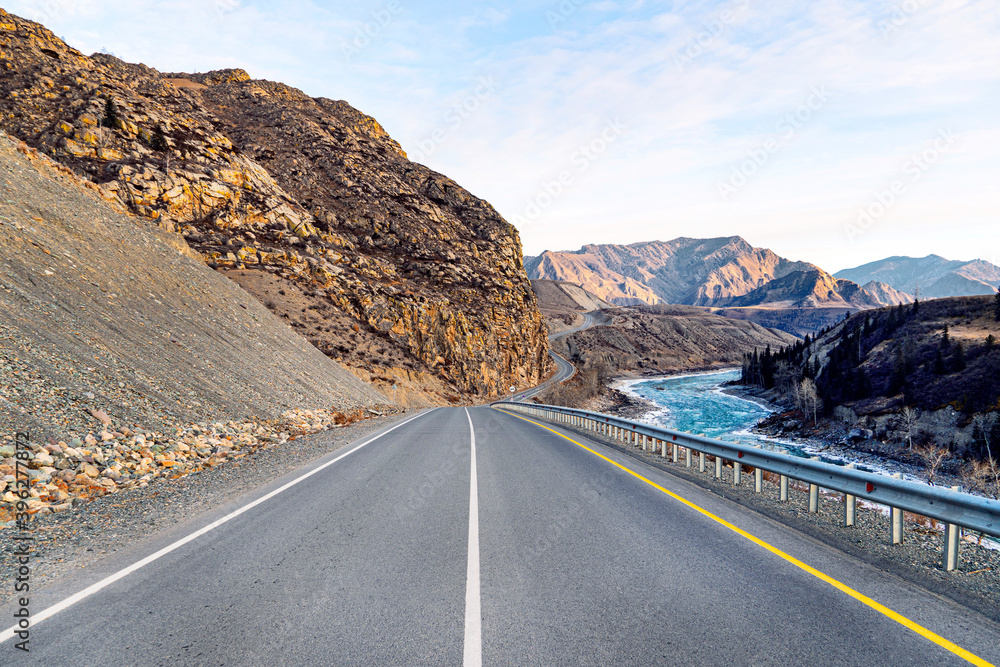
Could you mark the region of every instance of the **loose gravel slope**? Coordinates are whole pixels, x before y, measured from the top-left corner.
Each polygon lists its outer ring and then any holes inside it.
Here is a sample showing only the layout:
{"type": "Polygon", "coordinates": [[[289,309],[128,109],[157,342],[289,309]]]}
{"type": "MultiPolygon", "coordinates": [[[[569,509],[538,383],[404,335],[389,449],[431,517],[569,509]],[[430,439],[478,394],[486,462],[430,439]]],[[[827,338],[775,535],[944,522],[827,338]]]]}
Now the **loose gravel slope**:
{"type": "Polygon", "coordinates": [[[240,418],[251,414],[270,419],[293,407],[351,409],[387,402],[385,398],[315,349],[235,284],[167,244],[177,242],[155,227],[115,212],[62,168],[5,136],[0,137],[0,437],[28,429],[36,439],[64,438],[100,427],[89,411],[104,411],[115,425],[158,429],[184,422],[240,418]]]}

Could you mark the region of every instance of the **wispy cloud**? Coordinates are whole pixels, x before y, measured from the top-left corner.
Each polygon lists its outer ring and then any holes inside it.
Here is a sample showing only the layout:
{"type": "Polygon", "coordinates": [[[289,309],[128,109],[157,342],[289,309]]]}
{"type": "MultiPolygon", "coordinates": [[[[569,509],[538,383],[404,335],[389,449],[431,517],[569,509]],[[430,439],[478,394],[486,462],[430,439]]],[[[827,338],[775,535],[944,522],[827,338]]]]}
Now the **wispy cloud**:
{"type": "MultiPolygon", "coordinates": [[[[376,20],[389,6],[385,0],[348,2],[238,0],[177,0],[72,0],[47,24],[83,51],[107,50],[161,69],[185,70],[240,66],[255,76],[282,80],[311,94],[344,99],[377,118],[414,155],[483,77],[493,77],[500,85],[422,159],[488,200],[513,221],[581,144],[599,134],[610,119],[619,119],[629,129],[521,233],[528,253],[592,242],[626,242],[680,235],[742,234],[754,243],[835,269],[903,251],[971,258],[983,247],[1000,247],[1000,189],[995,188],[995,156],[1000,150],[1000,17],[995,0],[776,2],[751,0],[687,3],[571,0],[455,3],[400,0],[389,21],[376,20]],[[842,229],[882,184],[893,181],[907,155],[945,125],[960,130],[963,140],[862,239],[849,244],[842,229]],[[780,145],[732,198],[721,200],[716,185],[778,132],[776,123],[799,108],[817,85],[833,92],[824,106],[780,145]],[[348,59],[341,48],[369,25],[379,27],[363,50],[348,59]]],[[[29,16],[46,3],[8,1],[7,10],[29,16]]]]}

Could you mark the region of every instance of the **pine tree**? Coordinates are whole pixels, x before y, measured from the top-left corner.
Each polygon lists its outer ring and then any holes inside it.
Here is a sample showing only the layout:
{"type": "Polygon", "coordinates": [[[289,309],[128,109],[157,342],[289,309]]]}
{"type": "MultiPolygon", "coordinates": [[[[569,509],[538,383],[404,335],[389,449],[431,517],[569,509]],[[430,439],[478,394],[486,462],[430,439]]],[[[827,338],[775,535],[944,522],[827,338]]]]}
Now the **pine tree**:
{"type": "Polygon", "coordinates": [[[955,359],[954,363],[956,372],[960,372],[966,370],[966,363],[964,347],[963,343],[960,341],[956,344],[955,353],[955,359]]]}
{"type": "Polygon", "coordinates": [[[934,362],[934,373],[940,376],[946,374],[946,368],[944,362],[943,356],[940,347],[936,352],[934,362]]]}
{"type": "Polygon", "coordinates": [[[1000,321],[1000,292],[999,290],[995,296],[994,303],[994,315],[996,321],[1000,321]]]}
{"type": "Polygon", "coordinates": [[[101,122],[101,125],[113,129],[119,129],[121,126],[121,121],[118,115],[116,105],[112,97],[108,97],[106,100],[104,116],[101,122]]]}
{"type": "Polygon", "coordinates": [[[950,341],[949,330],[948,325],[945,325],[943,331],[941,342],[941,349],[948,349],[950,345],[950,341]]]}
{"type": "Polygon", "coordinates": [[[985,341],[985,345],[987,352],[992,351],[995,345],[996,340],[993,334],[989,334],[985,341]]]}

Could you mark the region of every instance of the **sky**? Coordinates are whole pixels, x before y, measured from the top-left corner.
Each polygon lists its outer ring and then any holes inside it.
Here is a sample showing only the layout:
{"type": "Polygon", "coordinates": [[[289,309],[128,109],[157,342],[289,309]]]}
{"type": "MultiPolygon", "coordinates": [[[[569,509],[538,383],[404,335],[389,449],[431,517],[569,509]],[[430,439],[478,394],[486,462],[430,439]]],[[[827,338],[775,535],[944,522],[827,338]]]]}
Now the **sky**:
{"type": "Polygon", "coordinates": [[[661,2],[650,0],[460,1],[368,0],[4,0],[5,10],[40,22],[85,54],[102,51],[167,72],[241,67],[255,77],[283,81],[315,97],[342,99],[378,120],[414,160],[439,171],[490,203],[519,230],[526,255],[596,244],[739,235],[790,259],[812,262],[831,272],[890,256],[939,254],[950,259],[1000,261],[1000,0],[793,1],[661,2]]]}

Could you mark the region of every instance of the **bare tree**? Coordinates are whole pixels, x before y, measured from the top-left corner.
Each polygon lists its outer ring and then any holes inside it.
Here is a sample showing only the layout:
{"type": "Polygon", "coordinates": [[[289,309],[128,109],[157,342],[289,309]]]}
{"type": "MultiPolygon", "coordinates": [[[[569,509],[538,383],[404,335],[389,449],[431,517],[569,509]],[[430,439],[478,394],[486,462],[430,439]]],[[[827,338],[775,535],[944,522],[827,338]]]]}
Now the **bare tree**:
{"type": "Polygon", "coordinates": [[[906,405],[901,412],[901,413],[906,430],[906,435],[908,448],[911,452],[913,449],[912,437],[913,427],[919,415],[916,409],[906,405]]]}
{"type": "Polygon", "coordinates": [[[922,447],[918,447],[916,451],[917,455],[921,458],[925,466],[925,473],[929,484],[933,485],[936,477],[942,465],[951,453],[946,446],[941,446],[929,444],[922,447]]]}
{"type": "Polygon", "coordinates": [[[987,424],[987,420],[985,414],[976,414],[973,419],[973,431],[974,437],[977,432],[982,442],[982,455],[987,458],[991,458],[991,444],[990,439],[991,429],[987,424]]]}
{"type": "Polygon", "coordinates": [[[962,467],[961,474],[963,481],[970,490],[977,491],[990,498],[1000,499],[1000,462],[989,456],[986,460],[971,460],[962,467]]]}
{"type": "Polygon", "coordinates": [[[805,415],[808,416],[808,412],[811,410],[813,417],[813,423],[815,426],[818,421],[818,410],[820,401],[815,383],[811,378],[805,378],[799,383],[798,394],[802,403],[802,408],[805,415]]]}

